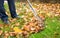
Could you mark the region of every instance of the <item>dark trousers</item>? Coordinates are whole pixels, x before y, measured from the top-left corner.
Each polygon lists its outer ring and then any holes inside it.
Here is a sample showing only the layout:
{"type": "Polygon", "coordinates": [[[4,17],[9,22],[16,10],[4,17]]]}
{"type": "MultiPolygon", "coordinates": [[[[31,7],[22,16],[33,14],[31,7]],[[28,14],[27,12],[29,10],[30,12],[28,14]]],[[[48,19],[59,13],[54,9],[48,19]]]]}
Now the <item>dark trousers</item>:
{"type": "MultiPolygon", "coordinates": [[[[11,14],[12,19],[13,18],[17,16],[15,7],[15,3],[14,0],[7,0],[8,2],[9,9],[11,14]]],[[[0,0],[0,18],[4,20],[4,19],[8,19],[8,17],[5,12],[4,5],[4,0],[0,0]]]]}

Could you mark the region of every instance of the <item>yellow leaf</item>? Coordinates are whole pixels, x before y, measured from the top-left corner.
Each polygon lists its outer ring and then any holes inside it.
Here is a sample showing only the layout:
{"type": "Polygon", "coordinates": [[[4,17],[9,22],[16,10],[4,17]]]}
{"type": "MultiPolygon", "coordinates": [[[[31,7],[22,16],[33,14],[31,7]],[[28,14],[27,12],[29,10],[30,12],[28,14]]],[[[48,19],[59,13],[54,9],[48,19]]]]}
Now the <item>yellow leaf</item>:
{"type": "Polygon", "coordinates": [[[22,33],[22,30],[17,27],[14,27],[13,30],[17,33],[22,33]]]}

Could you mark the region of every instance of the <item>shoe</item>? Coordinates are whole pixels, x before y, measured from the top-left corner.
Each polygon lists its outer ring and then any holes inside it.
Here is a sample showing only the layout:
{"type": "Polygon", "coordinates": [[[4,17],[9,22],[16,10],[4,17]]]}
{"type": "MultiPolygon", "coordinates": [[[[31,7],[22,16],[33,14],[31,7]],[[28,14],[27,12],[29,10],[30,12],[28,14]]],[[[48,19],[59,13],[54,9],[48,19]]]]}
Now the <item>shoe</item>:
{"type": "Polygon", "coordinates": [[[3,22],[6,24],[10,24],[11,23],[7,20],[3,22]]]}
{"type": "Polygon", "coordinates": [[[5,23],[3,24],[10,24],[9,20],[1,20],[5,23]]]}
{"type": "Polygon", "coordinates": [[[17,16],[13,18],[19,19],[23,17],[17,16]]]}

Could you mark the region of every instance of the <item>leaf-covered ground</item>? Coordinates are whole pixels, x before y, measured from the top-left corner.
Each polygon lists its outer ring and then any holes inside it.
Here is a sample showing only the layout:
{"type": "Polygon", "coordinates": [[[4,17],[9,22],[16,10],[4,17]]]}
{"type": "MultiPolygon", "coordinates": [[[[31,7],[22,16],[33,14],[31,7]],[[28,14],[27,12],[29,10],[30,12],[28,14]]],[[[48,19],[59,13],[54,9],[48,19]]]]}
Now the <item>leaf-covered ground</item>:
{"type": "MultiPolygon", "coordinates": [[[[25,29],[25,28],[29,28],[30,27],[30,25],[34,25],[36,21],[33,23],[34,20],[36,20],[34,19],[34,16],[31,9],[29,8],[29,5],[27,3],[22,3],[21,1],[20,3],[16,3],[16,10],[18,15],[22,17],[23,17],[17,20],[17,19],[13,19],[11,18],[8,7],[6,3],[4,4],[5,5],[6,12],[9,17],[9,20],[11,23],[10,25],[7,25],[5,24],[0,20],[0,38],[23,38],[23,36],[21,35],[22,30],[21,29],[23,29],[24,28],[26,31],[25,30],[23,34],[24,34],[24,36],[27,35],[28,37],[25,38],[60,38],[60,4],[57,3],[57,4],[51,4],[51,3],[49,3],[47,4],[47,3],[32,3],[32,4],[35,10],[37,11],[38,15],[43,18],[45,24],[44,24],[44,27],[45,27],[44,30],[41,31],[37,33],[34,33],[34,34],[30,34],[32,31],[28,29],[25,29]],[[28,27],[26,26],[27,23],[29,23],[30,25],[28,25],[28,27]],[[29,31],[29,32],[26,32],[26,31],[29,31]],[[33,20],[33,21],[32,21],[33,20]],[[20,35],[19,34],[20,34],[20,35]]],[[[35,27],[35,26],[34,27],[35,27]]],[[[38,30],[38,29],[37,29],[38,30]]],[[[36,31],[37,32],[37,31],[36,31]]]]}

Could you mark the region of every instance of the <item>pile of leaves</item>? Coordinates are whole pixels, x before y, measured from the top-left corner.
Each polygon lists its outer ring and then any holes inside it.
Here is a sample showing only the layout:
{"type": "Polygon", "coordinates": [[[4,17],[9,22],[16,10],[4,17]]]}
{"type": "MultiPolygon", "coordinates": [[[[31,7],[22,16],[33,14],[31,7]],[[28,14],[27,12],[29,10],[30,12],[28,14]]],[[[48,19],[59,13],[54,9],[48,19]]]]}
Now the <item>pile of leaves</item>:
{"type": "MultiPolygon", "coordinates": [[[[39,22],[35,17],[33,17],[30,22],[27,23],[22,26],[24,27],[20,28],[18,27],[19,25],[19,23],[15,24],[15,26],[13,27],[11,27],[7,25],[6,24],[4,28],[3,25],[0,25],[2,30],[3,28],[8,29],[7,27],[10,27],[8,28],[12,31],[8,32],[10,30],[3,32],[5,31],[0,30],[0,35],[2,35],[3,33],[4,37],[4,38],[8,38],[8,36],[14,36],[21,35],[25,38],[27,38],[30,34],[35,33],[37,33],[44,29],[44,23],[43,22],[39,22]]],[[[15,21],[15,20],[14,19],[14,21],[15,21]]]]}

